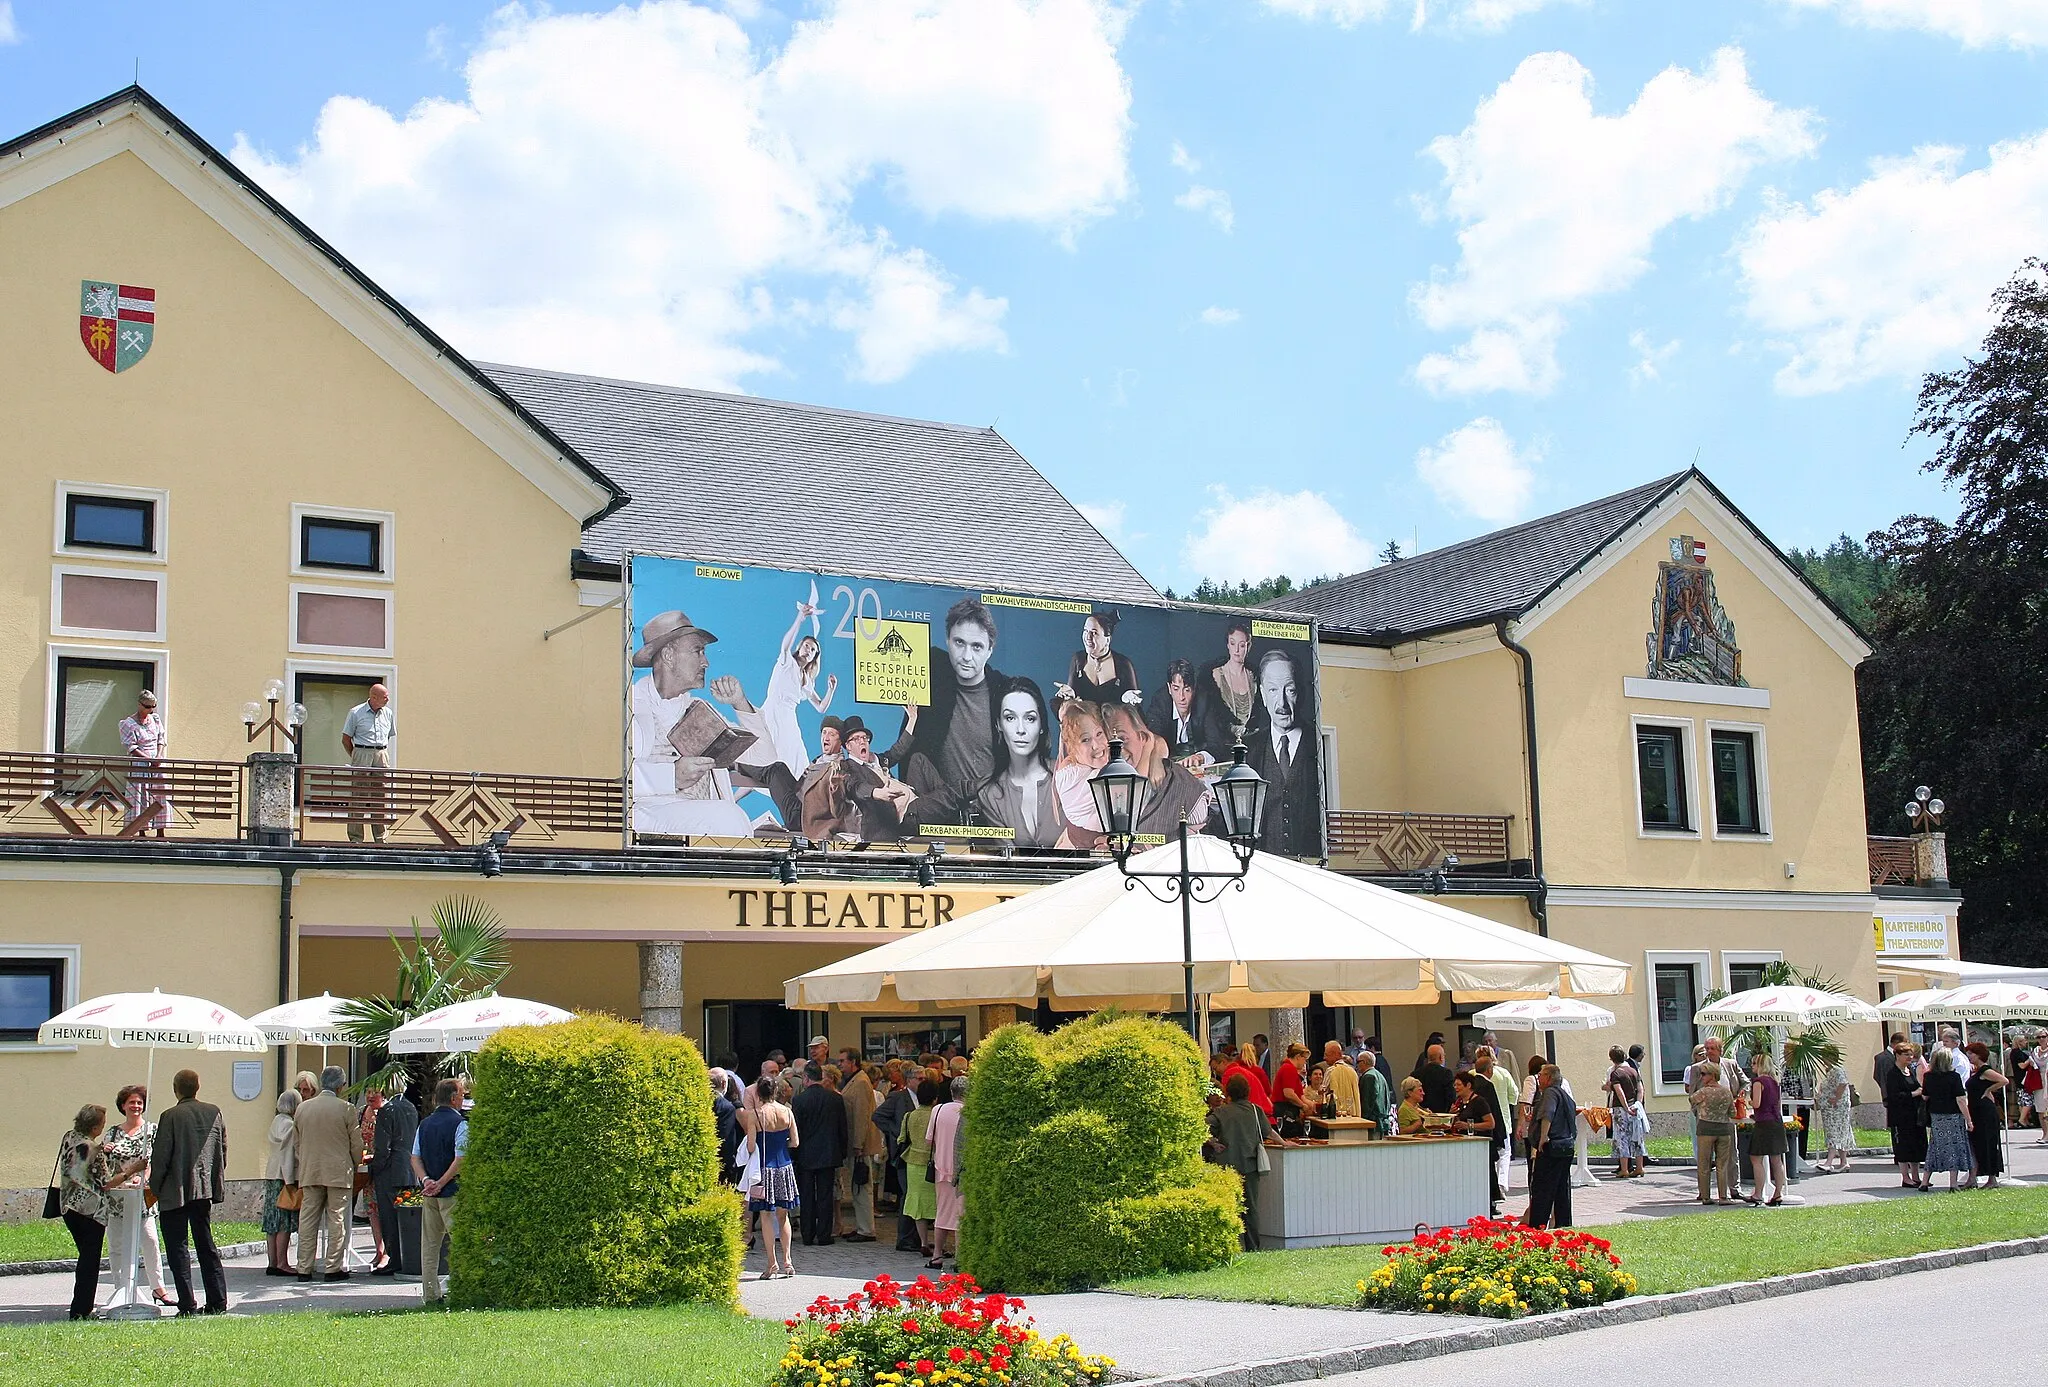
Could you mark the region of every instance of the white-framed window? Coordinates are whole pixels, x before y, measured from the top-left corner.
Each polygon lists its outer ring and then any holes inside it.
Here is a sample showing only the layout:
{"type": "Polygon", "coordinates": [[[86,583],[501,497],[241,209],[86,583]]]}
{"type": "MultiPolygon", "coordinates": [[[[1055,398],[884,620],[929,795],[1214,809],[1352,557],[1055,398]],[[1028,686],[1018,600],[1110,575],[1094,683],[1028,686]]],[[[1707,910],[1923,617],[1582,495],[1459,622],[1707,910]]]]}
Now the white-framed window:
{"type": "Polygon", "coordinates": [[[1709,780],[1713,809],[1712,824],[1714,837],[1769,842],[1772,837],[1765,729],[1761,724],[1712,721],[1706,723],[1709,757],[1709,780]]]}
{"type": "Polygon", "coordinates": [[[1720,953],[1721,965],[1721,985],[1730,994],[1763,986],[1763,973],[1769,965],[1783,961],[1783,953],[1779,951],[1746,951],[1724,950],[1720,953]]]}
{"type": "Polygon", "coordinates": [[[1641,716],[1631,717],[1639,836],[1699,838],[1698,778],[1693,719],[1641,716]]]}
{"type": "Polygon", "coordinates": [[[366,699],[369,685],[383,683],[397,708],[399,692],[396,666],[387,662],[369,662],[288,660],[285,678],[293,700],[307,708],[299,745],[299,759],[303,765],[346,765],[350,762],[340,743],[341,728],[351,710],[366,699]]]}
{"type": "Polygon", "coordinates": [[[177,728],[172,707],[168,651],[114,646],[86,646],[51,643],[46,652],[46,750],[50,752],[101,755],[124,755],[117,732],[119,721],[135,712],[138,692],[146,688],[158,694],[158,713],[170,733],[170,755],[177,756],[177,728]]]}
{"type": "Polygon", "coordinates": [[[165,640],[167,589],[164,571],[55,563],[52,567],[50,630],[56,636],[155,641],[165,640]]]}
{"type": "Polygon", "coordinates": [[[374,582],[392,582],[395,570],[395,518],[393,512],[312,505],[295,503],[291,508],[290,571],[294,577],[374,582]]]}
{"type": "Polygon", "coordinates": [[[1650,979],[1649,998],[1651,1013],[1649,1057],[1655,1094],[1682,1094],[1684,1070],[1690,1065],[1693,1047],[1699,1043],[1700,1032],[1692,1020],[1699,1007],[1711,959],[1707,952],[1673,951],[1646,951],[1644,968],[1650,979]]]}
{"type": "Polygon", "coordinates": [[[24,944],[0,943],[0,1051],[72,1051],[76,1046],[40,1045],[36,1040],[36,1029],[51,1017],[77,1004],[81,946],[76,944],[24,944]]]}
{"type": "Polygon", "coordinates": [[[1327,809],[1337,809],[1343,806],[1339,776],[1338,737],[1337,729],[1324,724],[1320,729],[1320,745],[1322,772],[1327,809]]]}
{"type": "Polygon", "coordinates": [[[393,653],[393,595],[389,592],[297,583],[290,585],[290,649],[296,652],[341,656],[388,657],[393,653]]]}
{"type": "Polygon", "coordinates": [[[120,558],[130,562],[163,563],[168,555],[168,492],[163,489],[64,481],[56,483],[53,553],[60,557],[120,558]]]}

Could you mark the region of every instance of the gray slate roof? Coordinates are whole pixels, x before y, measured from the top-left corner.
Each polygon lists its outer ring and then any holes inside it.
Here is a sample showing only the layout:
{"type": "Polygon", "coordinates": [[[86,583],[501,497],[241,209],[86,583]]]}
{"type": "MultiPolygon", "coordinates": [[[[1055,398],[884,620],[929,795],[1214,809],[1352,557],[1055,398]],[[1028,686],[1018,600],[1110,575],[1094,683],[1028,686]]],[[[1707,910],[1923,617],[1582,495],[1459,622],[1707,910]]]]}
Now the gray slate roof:
{"type": "Polygon", "coordinates": [[[604,563],[635,552],[1079,597],[1156,602],[1159,593],[1075,507],[995,430],[882,416],[752,397],[483,363],[482,372],[631,495],[625,507],[585,527],[582,549],[604,563]]]}
{"type": "Polygon", "coordinates": [[[1386,637],[1413,636],[1489,623],[1497,617],[1522,614],[1690,476],[1689,470],[1548,516],[1308,588],[1274,600],[1271,605],[1317,616],[1326,632],[1386,637]]]}

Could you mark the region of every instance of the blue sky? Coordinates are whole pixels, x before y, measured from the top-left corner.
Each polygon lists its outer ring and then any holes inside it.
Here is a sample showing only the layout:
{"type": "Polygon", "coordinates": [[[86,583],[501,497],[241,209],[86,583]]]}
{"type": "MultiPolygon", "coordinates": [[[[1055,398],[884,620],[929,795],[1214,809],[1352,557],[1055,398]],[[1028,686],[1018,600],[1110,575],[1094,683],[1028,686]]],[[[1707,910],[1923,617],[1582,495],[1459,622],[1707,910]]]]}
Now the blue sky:
{"type": "Polygon", "coordinates": [[[18,133],[127,83],[139,59],[143,83],[472,356],[997,426],[1162,584],[1361,567],[1388,537],[1433,547],[1699,463],[1782,545],[1807,545],[1949,504],[1904,440],[1920,372],[1954,364],[1982,335],[1987,295],[2029,252],[2048,255],[2048,0],[1188,0],[864,0],[501,10],[485,4],[288,7],[12,2],[0,4],[0,129],[18,133]]]}

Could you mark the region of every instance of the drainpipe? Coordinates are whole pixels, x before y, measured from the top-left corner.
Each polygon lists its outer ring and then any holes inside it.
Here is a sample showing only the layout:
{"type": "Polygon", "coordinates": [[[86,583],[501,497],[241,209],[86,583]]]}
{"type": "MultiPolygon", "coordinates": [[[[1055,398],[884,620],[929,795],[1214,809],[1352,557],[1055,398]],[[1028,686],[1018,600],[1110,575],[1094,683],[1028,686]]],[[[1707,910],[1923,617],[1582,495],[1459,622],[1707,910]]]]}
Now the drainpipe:
{"type": "MultiPolygon", "coordinates": [[[[1547,910],[1547,879],[1545,874],[1532,654],[1511,636],[1509,619],[1496,618],[1495,631],[1500,644],[1518,658],[1521,666],[1521,684],[1528,791],[1531,859],[1537,890],[1531,905],[1540,937],[1548,938],[1550,933],[1547,910]]],[[[1553,1064],[1556,1058],[1554,1033],[1546,1033],[1546,1055],[1553,1064]]]]}
{"type": "MultiPolygon", "coordinates": [[[[293,928],[293,910],[292,903],[296,866],[282,863],[279,868],[280,880],[278,923],[279,966],[278,973],[278,1001],[280,1005],[291,1001],[291,951],[293,928]]],[[[279,1046],[276,1051],[278,1067],[278,1092],[282,1093],[288,1082],[287,1047],[279,1046]]]]}

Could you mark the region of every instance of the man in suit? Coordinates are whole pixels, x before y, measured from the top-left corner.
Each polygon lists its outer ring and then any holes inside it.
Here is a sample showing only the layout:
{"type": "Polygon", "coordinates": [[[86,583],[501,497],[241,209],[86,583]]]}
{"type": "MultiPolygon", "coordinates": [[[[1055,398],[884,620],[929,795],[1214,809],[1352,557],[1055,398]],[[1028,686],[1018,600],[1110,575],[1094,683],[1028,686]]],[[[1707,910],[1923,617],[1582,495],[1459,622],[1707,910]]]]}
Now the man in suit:
{"type": "Polygon", "coordinates": [[[995,690],[1005,682],[1005,675],[991,664],[996,642],[996,623],[982,602],[967,596],[948,609],[945,625],[947,645],[930,651],[930,708],[905,705],[905,726],[897,742],[879,756],[884,763],[899,766],[902,779],[917,793],[915,816],[918,822],[960,823],[977,790],[1001,763],[995,690]]]}
{"type": "Polygon", "coordinates": [[[210,1226],[212,1207],[224,1198],[228,1134],[218,1106],[198,1101],[199,1078],[195,1070],[180,1070],[172,1080],[177,1103],[160,1118],[152,1147],[148,1188],[154,1194],[176,1289],[180,1316],[199,1314],[186,1253],[188,1232],[196,1252],[205,1294],[204,1314],[223,1314],[229,1306],[223,1265],[210,1226]]]}
{"type": "Polygon", "coordinates": [[[874,1090],[862,1067],[859,1051],[850,1048],[843,1050],[839,1062],[844,1080],[840,1095],[846,1111],[848,1160],[846,1164],[848,1195],[852,1208],[854,1231],[845,1235],[849,1242],[874,1242],[873,1210],[876,1185],[880,1177],[880,1159],[885,1153],[882,1136],[872,1120],[877,1102],[874,1090]]]}
{"type": "Polygon", "coordinates": [[[1257,845],[1266,851],[1293,857],[1319,854],[1322,842],[1322,808],[1316,730],[1306,725],[1293,657],[1282,649],[1267,650],[1258,667],[1262,709],[1254,711],[1253,726],[1247,732],[1247,763],[1268,785],[1257,845]]]}
{"type": "Polygon", "coordinates": [[[349,1280],[351,1274],[344,1265],[356,1168],[364,1158],[359,1120],[353,1106],[339,1095],[347,1076],[339,1066],[327,1066],[320,1075],[321,1093],[299,1106],[294,1118],[298,1139],[302,1203],[299,1216],[298,1280],[314,1280],[313,1265],[322,1233],[326,1238],[325,1281],[349,1280]]]}
{"type": "Polygon", "coordinates": [[[1176,761],[1202,753],[1220,762],[1229,758],[1233,745],[1228,722],[1214,700],[1202,696],[1194,665],[1183,657],[1168,661],[1165,685],[1147,700],[1142,713],[1149,728],[1168,744],[1170,757],[1176,761]]]}
{"type": "Polygon", "coordinates": [[[371,1270],[374,1276],[395,1276],[402,1271],[417,1274],[418,1268],[403,1265],[402,1240],[395,1235],[398,1227],[395,1200],[399,1191],[414,1185],[409,1156],[419,1121],[417,1109],[402,1091],[387,1100],[377,1115],[369,1164],[373,1196],[379,1227],[386,1231],[387,1261],[371,1270]]]}
{"type": "Polygon", "coordinates": [[[822,1081],[823,1068],[815,1059],[802,1066],[807,1083],[791,1104],[799,1138],[794,1158],[798,1170],[801,1238],[804,1245],[832,1245],[837,1208],[836,1176],[848,1153],[846,1107],[841,1096],[822,1081]]]}

